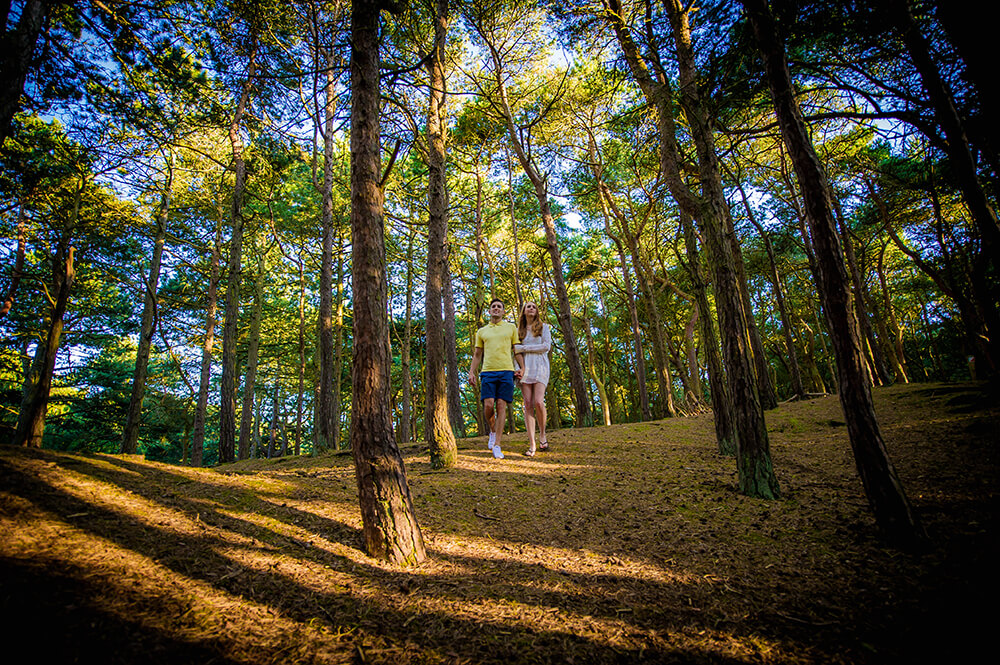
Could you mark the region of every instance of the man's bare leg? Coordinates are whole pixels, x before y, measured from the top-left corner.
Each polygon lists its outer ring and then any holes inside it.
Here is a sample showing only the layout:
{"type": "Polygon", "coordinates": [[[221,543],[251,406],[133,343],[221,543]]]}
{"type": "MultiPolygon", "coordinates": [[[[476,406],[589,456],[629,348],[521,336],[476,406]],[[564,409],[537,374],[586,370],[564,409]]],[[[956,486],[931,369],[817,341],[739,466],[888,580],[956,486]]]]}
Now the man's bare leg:
{"type": "Polygon", "coordinates": [[[495,437],[494,453],[494,457],[499,458],[503,457],[501,446],[501,439],[505,422],[506,409],[507,403],[502,399],[495,399],[495,419],[493,428],[493,432],[495,437]]]}

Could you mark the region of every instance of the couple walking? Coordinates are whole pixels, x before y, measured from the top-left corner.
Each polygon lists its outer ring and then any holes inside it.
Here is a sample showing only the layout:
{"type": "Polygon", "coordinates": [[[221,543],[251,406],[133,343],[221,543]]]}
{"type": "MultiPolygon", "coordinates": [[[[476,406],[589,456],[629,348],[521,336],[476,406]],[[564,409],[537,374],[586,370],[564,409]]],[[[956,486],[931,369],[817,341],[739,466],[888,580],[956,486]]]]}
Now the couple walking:
{"type": "Polygon", "coordinates": [[[548,352],[551,345],[551,327],[543,322],[536,303],[528,301],[522,307],[517,327],[503,320],[505,309],[502,300],[494,297],[489,306],[490,322],[477,331],[468,379],[474,386],[477,381],[476,371],[482,362],[482,371],[478,378],[480,385],[480,398],[483,404],[486,419],[490,427],[489,446],[495,458],[502,459],[501,441],[507,408],[513,401],[514,381],[519,378],[523,398],[525,423],[529,439],[529,447],[525,455],[532,458],[538,450],[548,450],[545,428],[546,416],[544,394],[549,378],[548,352]],[[536,420],[539,428],[539,440],[536,448],[535,427],[536,420]],[[519,367],[515,370],[512,354],[519,367]]]}

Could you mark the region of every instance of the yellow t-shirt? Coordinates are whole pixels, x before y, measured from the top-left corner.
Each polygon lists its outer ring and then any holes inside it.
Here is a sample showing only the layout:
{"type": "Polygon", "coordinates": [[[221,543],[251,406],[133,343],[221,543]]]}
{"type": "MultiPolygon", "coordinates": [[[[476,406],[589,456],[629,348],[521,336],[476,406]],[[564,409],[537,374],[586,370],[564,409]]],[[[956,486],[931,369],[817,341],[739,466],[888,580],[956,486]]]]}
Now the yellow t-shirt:
{"type": "Polygon", "coordinates": [[[514,345],[520,343],[516,326],[506,321],[502,321],[497,324],[490,323],[478,330],[475,339],[475,348],[483,348],[483,360],[480,372],[495,371],[513,371],[514,367],[511,353],[514,345]]]}

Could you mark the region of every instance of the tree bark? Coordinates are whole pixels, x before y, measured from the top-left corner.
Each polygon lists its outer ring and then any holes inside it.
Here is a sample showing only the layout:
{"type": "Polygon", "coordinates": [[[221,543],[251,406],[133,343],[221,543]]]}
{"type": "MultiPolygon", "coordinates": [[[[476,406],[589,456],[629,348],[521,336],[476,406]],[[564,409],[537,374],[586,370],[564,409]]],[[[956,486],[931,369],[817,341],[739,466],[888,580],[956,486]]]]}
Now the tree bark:
{"type": "Polygon", "coordinates": [[[351,442],[354,459],[366,550],[373,557],[385,559],[397,564],[417,564],[426,558],[422,536],[414,514],[403,462],[392,433],[390,393],[390,362],[388,336],[383,204],[381,177],[379,108],[379,24],[381,3],[368,0],[352,0],[351,33],[351,212],[354,310],[354,346],[351,442]]]}
{"type": "Polygon", "coordinates": [[[725,373],[708,297],[707,279],[704,274],[694,225],[689,215],[681,210],[680,220],[685,239],[685,248],[688,259],[688,268],[692,281],[692,288],[699,313],[700,332],[708,368],[709,384],[713,410],[713,418],[719,454],[726,456],[736,456],[736,428],[734,412],[725,373]]]}
{"type": "MultiPolygon", "coordinates": [[[[65,314],[71,289],[75,280],[74,263],[74,249],[70,244],[70,239],[68,231],[61,241],[53,262],[53,287],[52,292],[56,294],[47,318],[48,325],[45,337],[37,345],[29,373],[26,380],[13,443],[18,446],[40,448],[42,444],[46,417],[53,379],[56,355],[61,342],[65,314]]],[[[79,192],[76,207],[79,208],[79,192]]]]}
{"type": "Polygon", "coordinates": [[[525,174],[532,184],[538,204],[548,252],[552,263],[553,284],[558,305],[557,319],[563,339],[565,358],[570,375],[570,381],[573,392],[577,426],[593,426],[593,414],[586,387],[586,382],[578,345],[572,323],[572,315],[568,292],[564,279],[561,252],[558,245],[555,225],[548,196],[547,175],[540,173],[528,155],[513,120],[502,68],[502,57],[486,33],[481,31],[481,35],[489,48],[493,64],[495,81],[499,98],[496,105],[502,114],[510,144],[525,174]]]}
{"type": "Polygon", "coordinates": [[[318,403],[315,442],[315,453],[323,452],[337,448],[335,431],[339,431],[339,423],[334,421],[334,392],[340,390],[339,377],[334,375],[335,357],[335,334],[333,320],[333,244],[334,234],[333,205],[334,145],[337,96],[332,51],[327,51],[325,64],[327,68],[323,109],[323,180],[320,193],[322,202],[321,220],[322,230],[322,243],[320,273],[320,297],[318,317],[319,363],[319,388],[316,397],[318,403]]]}
{"type": "Polygon", "coordinates": [[[697,196],[688,186],[682,174],[680,152],[673,115],[672,95],[666,75],[658,67],[657,78],[652,77],[641,56],[639,49],[622,19],[620,0],[604,0],[610,10],[605,16],[614,29],[634,77],[647,99],[656,108],[660,147],[660,167],[670,191],[683,213],[698,221],[712,272],[729,396],[737,442],[737,463],[740,491],[750,496],[765,498],[777,498],[779,490],[770,458],[768,438],[755,378],[743,305],[730,245],[726,237],[728,206],[722,186],[711,129],[698,93],[697,77],[686,14],[676,2],[668,0],[665,4],[670,13],[682,82],[681,99],[696,146],[703,192],[697,196]]]}
{"type": "MultiPolygon", "coordinates": [[[[695,218],[702,224],[705,247],[712,270],[723,345],[723,353],[729,378],[729,387],[736,418],[737,444],[737,467],[741,493],[760,498],[779,498],[780,492],[770,456],[769,443],[758,387],[758,378],[754,369],[748,319],[739,278],[740,271],[728,236],[733,226],[722,182],[711,124],[700,96],[698,78],[688,22],[688,9],[683,9],[679,0],[667,0],[666,4],[671,21],[678,60],[681,100],[697,152],[703,202],[695,218]]],[[[670,179],[677,180],[681,177],[678,172],[670,179]]]]}
{"type": "Polygon", "coordinates": [[[236,353],[240,295],[242,248],[244,228],[243,203],[246,181],[246,167],[243,144],[240,135],[241,122],[248,106],[255,73],[257,42],[253,37],[246,75],[229,130],[229,137],[232,148],[235,179],[231,209],[231,232],[227,276],[223,337],[223,349],[221,389],[219,458],[220,464],[235,461],[236,435],[236,399],[238,378],[236,353]]]}
{"type": "Polygon", "coordinates": [[[304,423],[305,377],[307,368],[305,331],[306,327],[305,308],[306,292],[304,250],[300,245],[298,260],[299,295],[298,302],[298,354],[297,377],[296,414],[296,424],[294,442],[294,455],[298,456],[301,452],[302,435],[304,423]]]}
{"type": "Polygon", "coordinates": [[[27,0],[24,4],[17,24],[12,31],[4,33],[0,44],[0,146],[11,136],[13,119],[21,107],[20,99],[23,93],[28,73],[34,64],[34,51],[43,24],[51,6],[55,4],[52,0],[27,0]]]}
{"type": "Polygon", "coordinates": [[[805,396],[798,359],[791,328],[791,324],[784,295],[784,291],[778,269],[773,245],[763,226],[758,222],[750,206],[743,188],[739,185],[739,190],[750,222],[756,229],[764,242],[770,268],[769,281],[771,282],[779,312],[793,394],[800,399],[805,396]]]}
{"type": "Polygon", "coordinates": [[[453,288],[450,271],[448,267],[448,257],[449,251],[446,243],[445,254],[442,266],[442,288],[444,312],[444,341],[447,359],[447,395],[449,419],[452,427],[453,437],[466,437],[465,421],[461,406],[461,380],[459,370],[457,354],[456,314],[453,288]]]}
{"type": "Polygon", "coordinates": [[[210,267],[210,276],[206,306],[205,335],[202,352],[199,388],[193,428],[191,459],[191,465],[197,467],[202,466],[204,446],[206,414],[211,375],[211,368],[216,319],[220,273],[223,215],[220,202],[219,219],[217,225],[215,238],[212,248],[210,267]]]}
{"type": "Polygon", "coordinates": [[[641,420],[646,421],[652,420],[652,415],[646,380],[646,371],[643,345],[634,291],[628,268],[623,244],[618,236],[612,230],[609,211],[609,199],[611,195],[603,181],[603,165],[598,158],[596,142],[593,134],[588,128],[588,149],[593,173],[596,181],[600,205],[606,234],[615,244],[618,254],[626,295],[626,301],[630,316],[635,365],[635,374],[637,382],[641,420]]]}
{"type": "MultiPolygon", "coordinates": [[[[445,468],[454,466],[458,459],[454,428],[449,416],[449,389],[446,370],[449,359],[446,352],[449,347],[454,351],[454,339],[449,346],[442,314],[442,292],[446,281],[450,279],[447,267],[448,195],[446,176],[446,145],[445,138],[446,104],[445,50],[449,23],[448,0],[436,0],[434,22],[434,47],[427,65],[429,85],[429,101],[427,126],[428,198],[429,215],[428,224],[428,251],[425,295],[426,339],[424,435],[430,450],[431,468],[445,468]]],[[[457,357],[452,377],[457,374],[457,357]]]]}
{"type": "Polygon", "coordinates": [[[171,152],[167,165],[167,175],[157,215],[155,237],[148,278],[144,284],[144,303],[130,402],[125,423],[121,450],[122,454],[134,454],[137,449],[139,429],[142,418],[142,404],[144,396],[152,338],[154,333],[154,320],[157,308],[157,292],[171,200],[173,176],[173,153],[171,152]]]}
{"type": "Polygon", "coordinates": [[[864,285],[858,263],[851,232],[845,221],[839,201],[835,197],[834,202],[838,225],[852,283],[855,310],[870,357],[873,375],[884,385],[891,383],[891,378],[886,367],[884,357],[877,343],[871,324],[871,319],[866,302],[864,285]]]}
{"type": "Polygon", "coordinates": [[[900,544],[914,544],[924,533],[911,510],[895,470],[888,457],[875,413],[857,324],[851,302],[851,292],[833,212],[831,193],[826,177],[809,136],[796,100],[783,44],[779,38],[767,0],[741,0],[750,19],[767,75],[768,82],[783,140],[792,159],[804,201],[817,263],[819,288],[836,353],[839,393],[858,470],[877,521],[889,538],[900,544]]]}
{"type": "Polygon", "coordinates": [[[256,439],[256,429],[252,433],[256,385],[256,379],[259,360],[260,335],[263,299],[264,264],[265,250],[258,255],[257,269],[254,281],[254,290],[251,314],[251,324],[248,336],[248,345],[247,362],[242,399],[240,426],[238,442],[238,459],[247,459],[252,434],[256,439]]]}
{"type": "Polygon", "coordinates": [[[26,249],[25,218],[24,201],[23,198],[18,204],[17,227],[17,246],[14,265],[12,270],[10,283],[3,301],[0,305],[0,317],[7,316],[12,308],[19,287],[23,272],[26,249]]]}

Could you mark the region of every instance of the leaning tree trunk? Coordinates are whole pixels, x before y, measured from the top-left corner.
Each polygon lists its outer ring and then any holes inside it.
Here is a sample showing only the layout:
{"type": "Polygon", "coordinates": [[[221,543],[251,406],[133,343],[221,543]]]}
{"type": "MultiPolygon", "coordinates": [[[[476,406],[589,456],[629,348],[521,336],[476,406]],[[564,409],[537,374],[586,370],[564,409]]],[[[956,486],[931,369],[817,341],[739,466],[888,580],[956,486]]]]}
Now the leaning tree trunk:
{"type": "Polygon", "coordinates": [[[0,317],[7,316],[11,310],[19,287],[23,272],[26,249],[26,240],[25,225],[26,217],[24,207],[24,197],[18,202],[17,227],[17,247],[15,255],[15,260],[7,293],[0,305],[0,317]]]}
{"type": "Polygon", "coordinates": [[[130,400],[123,436],[121,451],[125,454],[134,454],[137,449],[139,428],[142,418],[142,406],[144,395],[157,306],[157,292],[171,200],[173,176],[173,153],[171,152],[167,166],[167,175],[157,216],[156,231],[148,278],[144,284],[144,305],[130,400]]]}
{"type": "MultiPolygon", "coordinates": [[[[58,4],[49,0],[28,0],[23,5],[16,25],[13,30],[4,33],[0,42],[0,146],[12,133],[12,120],[21,107],[21,101],[28,73],[34,65],[34,51],[48,14],[58,4]]],[[[2,28],[6,28],[6,16],[2,28]]]]}
{"type": "Polygon", "coordinates": [[[752,367],[741,298],[732,263],[731,250],[725,236],[726,225],[721,219],[728,211],[714,150],[714,142],[698,96],[693,54],[686,30],[686,16],[675,3],[669,3],[667,8],[678,21],[684,15],[684,25],[675,26],[675,44],[685,46],[686,64],[681,70],[688,79],[683,87],[685,108],[693,130],[697,129],[697,145],[702,181],[706,190],[701,197],[690,189],[682,172],[682,159],[674,120],[673,94],[655,50],[651,51],[657,71],[655,76],[650,72],[624,20],[620,0],[603,0],[608,10],[604,16],[614,29],[629,67],[648,102],[655,108],[659,138],[660,168],[671,194],[683,212],[699,222],[713,276],[726,371],[726,378],[737,441],[737,462],[740,490],[747,495],[769,498],[776,497],[779,491],[770,460],[768,440],[752,367]]]}
{"type": "Polygon", "coordinates": [[[692,282],[695,299],[699,314],[700,334],[703,344],[708,372],[710,393],[712,402],[714,424],[719,455],[736,456],[736,429],[734,411],[729,392],[708,296],[707,280],[702,265],[695,229],[691,217],[681,210],[680,219],[685,239],[685,248],[688,259],[688,267],[692,282]]]}
{"type": "Polygon", "coordinates": [[[568,292],[564,279],[561,252],[558,245],[554,220],[549,202],[547,176],[540,173],[529,157],[513,121],[499,54],[491,44],[490,49],[500,98],[499,103],[510,144],[525,174],[531,182],[539,205],[542,224],[545,233],[547,250],[552,262],[553,283],[558,305],[557,319],[563,339],[565,358],[570,375],[570,381],[573,392],[577,426],[593,426],[593,415],[590,400],[587,393],[585,377],[579,349],[572,323],[572,316],[568,292]]]}
{"type": "Polygon", "coordinates": [[[883,355],[876,341],[864,295],[864,286],[859,268],[851,232],[844,219],[839,201],[835,199],[834,202],[836,215],[838,220],[838,226],[852,283],[855,311],[861,328],[862,336],[866,343],[867,350],[870,355],[868,359],[874,374],[884,386],[891,382],[883,355]]]}
{"type": "Polygon", "coordinates": [[[613,203],[610,192],[603,181],[603,165],[598,159],[596,141],[592,132],[588,127],[588,148],[591,166],[597,185],[597,191],[604,223],[605,233],[615,244],[618,254],[626,295],[626,301],[630,316],[635,363],[635,373],[642,422],[652,420],[652,416],[646,380],[646,372],[644,352],[635,296],[627,264],[624,247],[621,241],[612,230],[609,206],[613,203]]]}
{"type": "Polygon", "coordinates": [[[911,510],[900,482],[886,451],[874,409],[858,327],[852,308],[850,282],[845,268],[827,179],[811,142],[795,97],[784,48],[779,38],[767,0],[742,0],[750,19],[765,68],[783,140],[792,159],[805,204],[817,266],[817,280],[836,354],[839,393],[858,470],[877,521],[887,535],[898,544],[912,544],[922,536],[923,532],[911,510]]]}
{"type": "Polygon", "coordinates": [[[354,346],[351,442],[354,459],[366,550],[372,556],[400,564],[417,564],[426,558],[422,535],[414,514],[402,458],[393,436],[391,419],[390,364],[388,332],[382,179],[381,175],[379,107],[379,24],[381,3],[368,0],[352,0],[351,28],[351,210],[354,310],[354,346]]]}
{"type": "Polygon", "coordinates": [[[681,100],[691,131],[697,154],[703,201],[696,220],[702,224],[704,242],[713,275],[723,352],[736,419],[737,441],[737,467],[741,493],[760,498],[778,498],[780,491],[771,460],[768,435],[758,390],[758,380],[754,366],[747,316],[751,315],[745,306],[739,278],[740,270],[727,235],[733,225],[722,182],[710,119],[700,96],[698,76],[686,11],[679,0],[669,0],[666,4],[671,21],[678,60],[681,100]]]}
{"type": "Polygon", "coordinates": [[[54,287],[55,298],[47,318],[48,328],[44,339],[38,343],[25,386],[13,443],[19,446],[41,448],[57,353],[61,341],[64,319],[70,292],[75,278],[74,265],[74,249],[70,244],[68,234],[60,245],[54,265],[54,287]]]}
{"type": "Polygon", "coordinates": [[[429,100],[427,130],[428,194],[429,217],[428,222],[428,248],[425,296],[426,338],[424,435],[429,447],[432,468],[453,467],[457,461],[457,447],[452,423],[449,418],[448,388],[446,372],[447,366],[445,325],[442,315],[442,294],[444,281],[450,279],[447,269],[448,194],[445,169],[446,155],[445,135],[446,99],[444,62],[449,18],[447,0],[436,0],[434,48],[427,65],[429,84],[429,100]]]}
{"type": "Polygon", "coordinates": [[[773,381],[771,379],[765,351],[753,311],[749,290],[749,284],[739,241],[734,228],[731,216],[727,211],[726,219],[728,226],[727,232],[732,250],[737,279],[740,289],[752,358],[758,386],[758,392],[762,407],[766,410],[777,408],[777,396],[773,381]]]}
{"type": "Polygon", "coordinates": [[[742,186],[738,186],[749,220],[758,232],[763,240],[768,258],[770,268],[769,277],[777,304],[787,356],[787,362],[792,386],[792,391],[797,398],[801,399],[805,396],[797,354],[792,333],[792,329],[784,296],[784,290],[778,270],[776,258],[772,242],[764,228],[757,220],[744,191],[742,186]]]}

